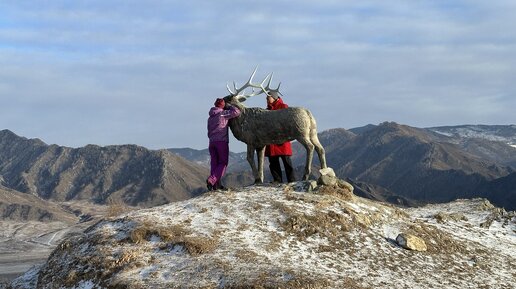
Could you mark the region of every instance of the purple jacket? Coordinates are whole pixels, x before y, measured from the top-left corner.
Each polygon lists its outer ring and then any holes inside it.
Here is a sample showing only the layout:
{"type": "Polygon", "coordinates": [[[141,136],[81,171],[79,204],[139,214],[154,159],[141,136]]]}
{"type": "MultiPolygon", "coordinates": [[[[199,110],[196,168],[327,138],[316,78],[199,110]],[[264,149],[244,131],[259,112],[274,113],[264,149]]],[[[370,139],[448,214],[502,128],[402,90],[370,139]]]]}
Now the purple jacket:
{"type": "Polygon", "coordinates": [[[210,142],[217,141],[222,141],[229,142],[228,131],[228,123],[229,119],[237,117],[240,115],[240,110],[234,106],[230,106],[230,110],[225,110],[221,108],[217,107],[212,107],[209,112],[208,125],[207,123],[208,133],[208,137],[210,142]]]}

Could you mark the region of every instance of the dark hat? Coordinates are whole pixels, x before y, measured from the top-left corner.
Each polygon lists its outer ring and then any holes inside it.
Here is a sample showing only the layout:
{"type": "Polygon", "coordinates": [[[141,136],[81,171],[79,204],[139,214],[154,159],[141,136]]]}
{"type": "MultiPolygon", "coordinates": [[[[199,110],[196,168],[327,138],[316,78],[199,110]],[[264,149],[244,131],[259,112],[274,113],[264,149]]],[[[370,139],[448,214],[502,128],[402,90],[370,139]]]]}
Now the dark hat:
{"type": "Polygon", "coordinates": [[[277,100],[279,97],[279,95],[277,91],[269,91],[266,93],[274,99],[277,100]]]}
{"type": "Polygon", "coordinates": [[[220,98],[217,98],[214,104],[215,107],[223,108],[225,107],[225,103],[224,99],[220,98]]]}

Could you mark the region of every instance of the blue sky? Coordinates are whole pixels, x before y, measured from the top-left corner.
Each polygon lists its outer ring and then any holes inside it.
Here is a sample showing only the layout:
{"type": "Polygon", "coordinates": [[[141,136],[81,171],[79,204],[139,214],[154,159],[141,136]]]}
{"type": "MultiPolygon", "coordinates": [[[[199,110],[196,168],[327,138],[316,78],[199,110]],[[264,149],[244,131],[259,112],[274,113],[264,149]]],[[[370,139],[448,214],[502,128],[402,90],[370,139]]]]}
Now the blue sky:
{"type": "MultiPolygon", "coordinates": [[[[273,71],[275,81],[280,81],[286,104],[309,108],[318,121],[319,131],[334,128],[349,128],[389,121],[420,127],[467,124],[515,124],[516,90],[516,22],[516,1],[470,1],[222,1],[0,1],[0,129],[9,129],[20,135],[66,146],[137,144],[153,149],[187,147],[199,149],[207,147],[206,126],[207,114],[215,98],[226,95],[226,82],[243,83],[258,64],[257,79],[273,71]]],[[[249,100],[247,105],[265,107],[264,96],[249,100]]],[[[231,151],[243,151],[244,146],[232,138],[231,151]]]]}

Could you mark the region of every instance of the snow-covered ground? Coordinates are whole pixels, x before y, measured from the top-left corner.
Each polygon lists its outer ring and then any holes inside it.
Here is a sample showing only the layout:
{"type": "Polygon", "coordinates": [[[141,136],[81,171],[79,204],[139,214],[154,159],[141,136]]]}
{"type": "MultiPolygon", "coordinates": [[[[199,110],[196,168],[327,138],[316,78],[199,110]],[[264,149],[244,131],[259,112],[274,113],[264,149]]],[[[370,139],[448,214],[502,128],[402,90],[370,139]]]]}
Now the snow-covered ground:
{"type": "Polygon", "coordinates": [[[324,188],[315,193],[298,192],[291,186],[276,187],[252,186],[234,191],[210,193],[190,200],[133,212],[123,216],[104,220],[61,243],[45,264],[30,271],[13,282],[13,288],[34,288],[39,277],[38,288],[105,288],[109,286],[127,286],[134,288],[405,288],[516,288],[516,219],[513,214],[493,207],[486,200],[462,200],[446,204],[426,206],[421,208],[403,209],[357,197],[351,197],[341,188],[324,188]],[[423,252],[405,250],[394,241],[401,232],[417,235],[425,240],[429,250],[423,252]]]}
{"type": "Polygon", "coordinates": [[[448,127],[443,127],[427,128],[437,133],[451,137],[455,135],[465,138],[477,138],[489,140],[494,141],[498,141],[506,143],[516,148],[516,135],[512,134],[512,135],[508,132],[509,130],[516,131],[516,125],[501,126],[497,126],[467,125],[466,126],[448,127]]]}

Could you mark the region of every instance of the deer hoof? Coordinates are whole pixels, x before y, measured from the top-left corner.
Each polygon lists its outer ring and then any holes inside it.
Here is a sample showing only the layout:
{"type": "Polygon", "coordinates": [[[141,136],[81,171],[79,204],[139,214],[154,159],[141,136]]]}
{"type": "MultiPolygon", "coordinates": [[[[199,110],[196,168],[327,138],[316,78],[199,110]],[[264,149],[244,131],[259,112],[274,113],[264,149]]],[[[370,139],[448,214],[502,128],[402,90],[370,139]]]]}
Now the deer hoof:
{"type": "Polygon", "coordinates": [[[255,184],[263,184],[263,180],[259,179],[255,179],[254,185],[255,184]]]}

